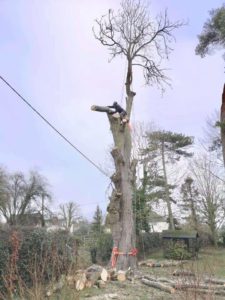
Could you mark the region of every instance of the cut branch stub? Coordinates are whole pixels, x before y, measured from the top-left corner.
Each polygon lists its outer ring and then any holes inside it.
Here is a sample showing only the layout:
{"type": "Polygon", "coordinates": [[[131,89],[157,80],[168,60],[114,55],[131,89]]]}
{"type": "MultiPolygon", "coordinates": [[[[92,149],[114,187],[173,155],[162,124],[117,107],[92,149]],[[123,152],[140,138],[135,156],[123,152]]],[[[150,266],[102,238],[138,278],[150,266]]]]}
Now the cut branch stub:
{"type": "Polygon", "coordinates": [[[110,177],[114,184],[116,184],[120,182],[121,178],[121,173],[120,172],[116,172],[110,177]]]}
{"type": "Polygon", "coordinates": [[[107,106],[102,106],[92,105],[91,108],[92,111],[103,112],[111,114],[115,112],[115,111],[107,106]]]}
{"type": "Polygon", "coordinates": [[[124,164],[124,160],[121,152],[116,146],[115,148],[113,148],[111,152],[112,156],[117,164],[124,164]]]}

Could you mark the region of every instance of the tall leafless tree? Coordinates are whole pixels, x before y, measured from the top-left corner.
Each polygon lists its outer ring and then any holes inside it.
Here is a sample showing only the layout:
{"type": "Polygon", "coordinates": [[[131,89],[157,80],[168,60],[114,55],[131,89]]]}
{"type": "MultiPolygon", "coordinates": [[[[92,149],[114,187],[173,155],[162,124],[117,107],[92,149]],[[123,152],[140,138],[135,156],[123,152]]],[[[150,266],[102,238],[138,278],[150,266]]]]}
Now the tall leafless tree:
{"type": "Polygon", "coordinates": [[[4,201],[0,205],[0,212],[5,218],[7,222],[12,225],[16,225],[19,220],[27,213],[32,211],[37,210],[38,204],[39,199],[40,199],[43,192],[47,195],[47,186],[46,181],[43,176],[38,173],[39,172],[31,171],[28,180],[23,173],[15,173],[11,175],[8,175],[5,181],[4,191],[3,196],[4,194],[4,201]]]}
{"type": "MultiPolygon", "coordinates": [[[[170,44],[174,40],[173,31],[184,24],[181,22],[171,22],[168,18],[167,11],[157,16],[156,19],[151,19],[149,13],[149,7],[136,0],[123,0],[121,3],[121,9],[115,14],[111,8],[107,14],[96,20],[96,25],[93,30],[95,38],[110,51],[111,59],[120,56],[125,58],[127,63],[126,80],[125,84],[126,90],[126,109],[129,120],[131,114],[133,101],[136,94],[132,89],[134,73],[134,68],[140,68],[143,72],[146,84],[150,85],[155,84],[162,88],[169,83],[169,78],[167,77],[161,64],[162,60],[167,58],[171,50],[170,44]]],[[[110,204],[108,208],[108,222],[111,226],[114,245],[121,252],[125,254],[131,253],[134,248],[136,243],[133,212],[132,207],[132,186],[134,181],[136,161],[131,161],[131,134],[127,125],[122,131],[121,129],[120,122],[108,113],[108,116],[114,141],[114,148],[111,153],[114,158],[116,173],[111,177],[115,187],[110,200],[110,204]]],[[[117,260],[117,268],[121,269],[125,269],[136,266],[136,257],[131,255],[118,255],[117,260]]],[[[95,110],[109,113],[109,108],[95,107],[95,110]]]]}
{"type": "Polygon", "coordinates": [[[72,226],[80,220],[81,220],[81,218],[78,204],[77,204],[74,202],[67,202],[69,203],[62,204],[59,206],[60,210],[60,215],[65,221],[64,226],[66,230],[70,231],[72,230],[72,226]]]}
{"type": "Polygon", "coordinates": [[[205,222],[209,227],[214,245],[217,245],[217,232],[219,227],[224,219],[225,215],[224,187],[224,182],[216,175],[218,172],[217,167],[213,161],[206,155],[201,157],[194,160],[191,166],[192,175],[195,180],[196,186],[198,190],[199,194],[198,208],[198,213],[202,216],[203,222],[205,222]]]}

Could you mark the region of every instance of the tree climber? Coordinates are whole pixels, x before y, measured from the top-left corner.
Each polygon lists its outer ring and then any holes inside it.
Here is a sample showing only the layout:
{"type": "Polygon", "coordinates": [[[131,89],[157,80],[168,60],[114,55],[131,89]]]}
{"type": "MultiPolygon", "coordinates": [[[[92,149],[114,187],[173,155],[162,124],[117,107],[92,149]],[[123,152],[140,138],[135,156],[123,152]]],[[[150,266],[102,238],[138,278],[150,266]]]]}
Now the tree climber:
{"type": "Polygon", "coordinates": [[[127,113],[117,102],[113,102],[113,105],[112,106],[108,106],[109,108],[113,108],[115,111],[110,114],[119,113],[121,121],[121,124],[124,124],[129,122],[128,118],[127,117],[127,113]]]}

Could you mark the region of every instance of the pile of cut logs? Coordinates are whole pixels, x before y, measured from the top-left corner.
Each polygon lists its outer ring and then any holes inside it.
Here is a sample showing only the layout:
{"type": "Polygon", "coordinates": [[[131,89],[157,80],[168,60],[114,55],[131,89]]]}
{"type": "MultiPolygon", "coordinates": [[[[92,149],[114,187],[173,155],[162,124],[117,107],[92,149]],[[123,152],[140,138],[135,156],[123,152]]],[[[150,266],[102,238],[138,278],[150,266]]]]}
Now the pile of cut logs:
{"type": "Polygon", "coordinates": [[[141,282],[146,285],[172,294],[177,291],[181,291],[190,293],[201,294],[205,294],[210,295],[208,294],[216,295],[225,296],[225,278],[224,280],[212,278],[204,278],[201,280],[195,278],[195,274],[187,270],[177,270],[172,274],[177,278],[181,276],[178,280],[174,280],[166,278],[155,278],[148,276],[144,276],[141,278],[141,282]],[[193,279],[187,279],[190,275],[193,279]]]}
{"type": "Polygon", "coordinates": [[[88,268],[85,270],[78,270],[72,275],[62,276],[60,280],[55,284],[51,285],[48,289],[46,295],[49,297],[54,293],[58,291],[63,288],[63,286],[67,284],[68,285],[72,288],[74,288],[78,291],[95,286],[99,288],[104,288],[106,284],[107,281],[111,280],[115,281],[119,281],[121,282],[126,280],[127,278],[127,273],[129,272],[121,271],[117,271],[114,269],[107,270],[104,268],[98,265],[92,265],[92,266],[88,268]]]}

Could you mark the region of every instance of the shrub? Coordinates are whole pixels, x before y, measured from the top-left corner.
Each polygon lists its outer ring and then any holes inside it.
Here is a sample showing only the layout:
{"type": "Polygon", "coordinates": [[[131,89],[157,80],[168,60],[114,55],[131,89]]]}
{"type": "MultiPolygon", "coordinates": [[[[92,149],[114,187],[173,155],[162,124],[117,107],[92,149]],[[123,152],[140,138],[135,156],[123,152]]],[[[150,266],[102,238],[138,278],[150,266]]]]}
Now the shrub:
{"type": "Polygon", "coordinates": [[[13,291],[18,290],[18,285],[22,286],[31,287],[38,283],[45,284],[52,280],[57,280],[61,274],[65,274],[69,272],[71,268],[76,266],[76,263],[78,247],[76,239],[67,233],[65,232],[60,232],[50,233],[43,229],[21,229],[15,228],[3,233],[0,231],[0,264],[1,268],[0,287],[2,287],[2,291],[11,293],[13,291]],[[2,239],[2,236],[7,233],[8,237],[7,239],[2,239]]]}
{"type": "Polygon", "coordinates": [[[171,240],[167,241],[166,240],[166,244],[164,247],[164,257],[169,259],[180,260],[184,260],[192,258],[192,253],[189,252],[187,246],[184,241],[180,240],[175,241],[171,240]]]}
{"type": "Polygon", "coordinates": [[[152,232],[154,233],[141,233],[137,238],[137,244],[138,254],[141,258],[144,255],[148,255],[155,251],[157,249],[161,248],[162,246],[162,238],[160,233],[156,233],[152,232]]]}
{"type": "Polygon", "coordinates": [[[222,227],[221,231],[219,233],[219,242],[221,246],[225,247],[225,227],[222,227]]]}
{"type": "Polygon", "coordinates": [[[94,234],[94,243],[91,244],[89,248],[91,257],[92,263],[96,263],[103,264],[108,263],[108,262],[110,259],[112,251],[113,244],[112,235],[109,233],[103,233],[99,234],[94,234]]]}

